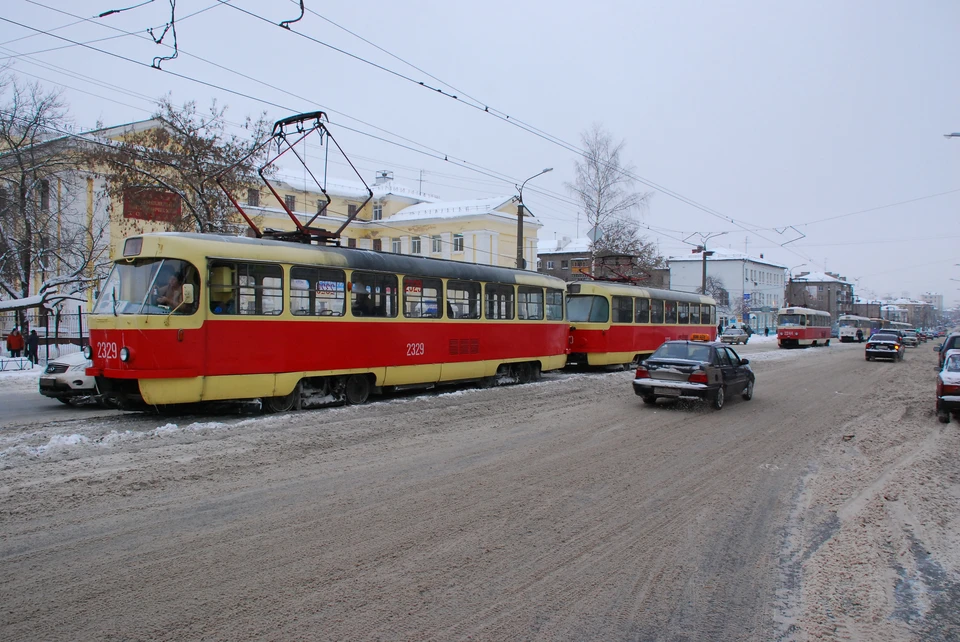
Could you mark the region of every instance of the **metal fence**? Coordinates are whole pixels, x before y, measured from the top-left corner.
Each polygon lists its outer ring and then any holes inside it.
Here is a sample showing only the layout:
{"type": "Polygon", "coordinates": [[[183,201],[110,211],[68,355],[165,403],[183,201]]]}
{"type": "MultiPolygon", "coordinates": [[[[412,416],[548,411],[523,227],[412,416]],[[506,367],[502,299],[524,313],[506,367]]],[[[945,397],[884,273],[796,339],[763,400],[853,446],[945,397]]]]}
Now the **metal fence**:
{"type": "Polygon", "coordinates": [[[7,335],[15,327],[24,330],[36,330],[39,337],[38,355],[42,364],[65,354],[79,351],[87,342],[89,334],[87,322],[88,313],[83,311],[82,306],[77,306],[73,311],[43,310],[32,309],[18,312],[11,311],[0,313],[0,335],[5,343],[1,346],[6,356],[5,341],[7,335]]]}

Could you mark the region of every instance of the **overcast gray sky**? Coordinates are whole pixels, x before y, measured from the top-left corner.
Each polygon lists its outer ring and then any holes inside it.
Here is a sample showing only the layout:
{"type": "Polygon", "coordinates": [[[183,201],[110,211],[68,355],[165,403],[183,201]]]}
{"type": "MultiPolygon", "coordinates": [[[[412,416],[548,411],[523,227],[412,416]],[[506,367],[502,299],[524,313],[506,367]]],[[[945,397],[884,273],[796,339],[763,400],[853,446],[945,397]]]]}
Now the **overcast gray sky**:
{"type": "MultiPolygon", "coordinates": [[[[295,112],[328,109],[333,133],[369,182],[377,169],[393,170],[397,179],[450,200],[514,194],[516,184],[548,166],[555,170],[526,184],[524,200],[544,224],[540,237],[584,235],[585,227],[564,184],[572,180],[578,136],[595,122],[626,144],[625,157],[654,196],[638,218],[666,256],[690,253],[681,240],[693,234],[722,234],[709,244],[747,250],[801,271],[826,269],[848,277],[862,296],[916,296],[928,290],[943,293],[949,305],[960,300],[960,234],[960,139],[943,136],[960,130],[960,4],[954,0],[778,2],[595,1],[588,3],[503,1],[305,2],[307,14],[285,31],[274,23],[298,17],[298,2],[179,0],[176,8],[179,57],[150,69],[153,57],[170,53],[144,36],[150,26],[158,37],[171,13],[169,0],[156,0],[107,17],[81,20],[139,4],[144,0],[7,0],[0,15],[0,58],[22,76],[63,88],[78,129],[141,120],[151,115],[153,99],[170,91],[176,103],[194,99],[204,107],[215,96],[235,122],[265,110],[272,121],[295,112]],[[102,50],[78,46],[50,34],[102,50]]],[[[333,166],[330,174],[350,178],[349,169],[333,166]]]]}

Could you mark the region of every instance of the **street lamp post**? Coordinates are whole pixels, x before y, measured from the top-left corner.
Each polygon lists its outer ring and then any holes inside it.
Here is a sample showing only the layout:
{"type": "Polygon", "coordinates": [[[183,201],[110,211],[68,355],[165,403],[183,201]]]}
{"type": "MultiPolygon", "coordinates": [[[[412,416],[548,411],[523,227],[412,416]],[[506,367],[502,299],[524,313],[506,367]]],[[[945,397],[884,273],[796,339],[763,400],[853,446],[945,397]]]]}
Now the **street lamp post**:
{"type": "Polygon", "coordinates": [[[540,172],[526,179],[518,188],[519,195],[518,212],[517,245],[517,250],[516,265],[517,269],[525,269],[525,261],[523,257],[523,229],[524,205],[522,195],[523,188],[527,182],[543,174],[550,172],[554,169],[552,167],[544,169],[540,172]]]}
{"type": "Polygon", "coordinates": [[[788,274],[789,278],[788,280],[787,295],[788,299],[787,303],[793,304],[792,301],[794,292],[793,289],[793,285],[792,272],[794,269],[806,266],[808,264],[799,264],[788,269],[788,274]]]}

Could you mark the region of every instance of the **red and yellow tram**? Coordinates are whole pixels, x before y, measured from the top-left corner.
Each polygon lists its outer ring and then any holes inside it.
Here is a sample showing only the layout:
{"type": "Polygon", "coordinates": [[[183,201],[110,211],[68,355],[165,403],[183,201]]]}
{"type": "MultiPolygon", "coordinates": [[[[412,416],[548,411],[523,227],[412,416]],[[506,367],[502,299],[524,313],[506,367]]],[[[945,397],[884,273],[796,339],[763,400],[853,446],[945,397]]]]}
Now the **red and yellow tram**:
{"type": "Polygon", "coordinates": [[[716,303],[708,296],[642,287],[622,283],[599,281],[580,281],[567,284],[567,316],[570,323],[570,346],[569,365],[600,366],[631,363],[655,351],[664,341],[682,339],[715,340],[717,331],[716,303]]]}
{"type": "Polygon", "coordinates": [[[780,308],[777,319],[777,329],[778,347],[783,348],[790,348],[804,346],[829,345],[831,336],[832,318],[830,314],[824,311],[799,307],[780,308]]]}
{"type": "Polygon", "coordinates": [[[569,331],[564,312],[564,281],[527,271],[370,251],[269,240],[184,233],[157,233],[128,238],[98,298],[90,323],[90,355],[101,392],[126,407],[140,404],[167,405],[220,400],[262,400],[266,408],[276,411],[338,403],[360,403],[383,388],[475,380],[488,384],[506,380],[524,382],[565,366],[569,331]]]}

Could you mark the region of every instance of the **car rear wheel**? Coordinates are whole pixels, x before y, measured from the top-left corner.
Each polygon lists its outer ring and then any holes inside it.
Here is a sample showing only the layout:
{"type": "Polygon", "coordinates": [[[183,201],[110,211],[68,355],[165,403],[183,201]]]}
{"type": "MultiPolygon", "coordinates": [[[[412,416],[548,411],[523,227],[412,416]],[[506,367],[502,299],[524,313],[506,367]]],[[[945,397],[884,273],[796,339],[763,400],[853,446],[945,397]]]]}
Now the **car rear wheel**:
{"type": "Polygon", "coordinates": [[[754,386],[754,381],[749,381],[746,388],[742,391],[742,398],[747,401],[751,400],[753,396],[754,386]]]}
{"type": "Polygon", "coordinates": [[[868,362],[872,360],[872,359],[869,355],[865,355],[865,360],[868,361],[868,362]]]}
{"type": "Polygon", "coordinates": [[[711,400],[711,404],[715,409],[720,410],[723,406],[725,402],[725,394],[724,389],[721,385],[713,395],[711,400]]]}
{"type": "Polygon", "coordinates": [[[647,405],[655,405],[656,403],[656,397],[652,395],[644,395],[642,398],[643,403],[647,405]]]}
{"type": "Polygon", "coordinates": [[[944,424],[948,424],[950,421],[950,413],[944,410],[939,410],[937,414],[938,421],[944,424]]]}

